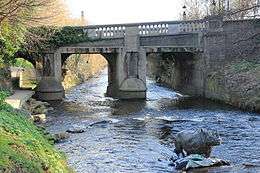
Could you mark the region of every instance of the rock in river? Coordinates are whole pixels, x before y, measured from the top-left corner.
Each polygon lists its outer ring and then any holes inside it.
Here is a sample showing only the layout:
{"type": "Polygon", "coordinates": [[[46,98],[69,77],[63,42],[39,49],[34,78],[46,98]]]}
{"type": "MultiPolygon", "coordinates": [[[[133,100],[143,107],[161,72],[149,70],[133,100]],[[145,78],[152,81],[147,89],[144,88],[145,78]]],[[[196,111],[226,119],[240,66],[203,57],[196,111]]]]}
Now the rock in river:
{"type": "Polygon", "coordinates": [[[200,154],[206,157],[209,157],[211,153],[212,147],[212,146],[216,146],[221,144],[221,140],[218,134],[218,133],[206,130],[207,129],[199,129],[195,131],[182,131],[178,133],[177,134],[175,140],[175,151],[177,155],[181,154],[185,155],[183,151],[183,150],[188,154],[186,155],[195,154],[200,154]]]}
{"type": "Polygon", "coordinates": [[[31,115],[31,117],[33,121],[33,122],[42,123],[46,122],[46,114],[38,114],[34,115],[31,115]]]}
{"type": "Polygon", "coordinates": [[[61,132],[63,133],[58,133],[53,135],[54,141],[55,143],[59,143],[64,141],[68,139],[70,137],[69,133],[65,132],[61,132]]]}
{"type": "Polygon", "coordinates": [[[84,133],[86,129],[85,127],[77,125],[75,125],[73,126],[66,131],[66,132],[71,133],[84,133]]]}

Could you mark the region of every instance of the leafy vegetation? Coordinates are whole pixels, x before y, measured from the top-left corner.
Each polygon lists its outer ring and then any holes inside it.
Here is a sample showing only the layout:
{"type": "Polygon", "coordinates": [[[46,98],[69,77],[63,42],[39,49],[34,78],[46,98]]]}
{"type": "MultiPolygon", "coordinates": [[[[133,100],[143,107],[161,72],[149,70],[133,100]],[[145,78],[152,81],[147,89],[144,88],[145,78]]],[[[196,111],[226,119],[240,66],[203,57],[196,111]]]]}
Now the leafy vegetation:
{"type": "Polygon", "coordinates": [[[11,93],[7,90],[0,90],[0,110],[1,110],[8,107],[6,103],[4,102],[5,98],[9,96],[10,94],[11,93]]]}
{"type": "Polygon", "coordinates": [[[61,46],[64,46],[70,44],[74,44],[86,41],[90,41],[90,39],[88,38],[86,33],[84,33],[83,29],[79,27],[73,27],[69,26],[65,27],[47,26],[41,26],[39,27],[35,27],[30,29],[27,35],[26,43],[23,48],[22,52],[36,52],[40,53],[47,49],[55,49],[61,46]]]}
{"type": "Polygon", "coordinates": [[[20,49],[20,45],[22,44],[24,40],[23,33],[25,32],[25,28],[22,26],[18,24],[14,25],[9,25],[11,24],[7,21],[4,21],[0,26],[0,66],[3,66],[7,64],[7,65],[13,62],[14,59],[13,58],[14,54],[20,49]]]}
{"type": "Polygon", "coordinates": [[[16,67],[29,68],[34,68],[33,64],[26,60],[22,58],[16,58],[14,64],[12,65],[16,67]]]}
{"type": "MultiPolygon", "coordinates": [[[[1,0],[0,11],[0,67],[7,65],[14,62],[14,56],[17,51],[25,47],[21,45],[28,43],[26,47],[35,45],[35,41],[37,43],[45,42],[50,37],[37,37],[40,35],[33,35],[28,32],[29,28],[46,25],[47,26],[79,25],[86,25],[84,18],[79,19],[75,19],[71,18],[66,4],[63,0],[1,0]],[[29,43],[27,39],[31,39],[29,43]]],[[[64,37],[63,31],[67,34],[74,32],[66,28],[62,29],[57,27],[50,27],[49,31],[50,30],[55,30],[53,39],[49,42],[61,44],[59,43],[69,42],[73,39],[80,39],[78,35],[71,36],[68,40],[64,40],[68,38],[64,37]]],[[[43,27],[40,29],[35,29],[39,31],[48,30],[47,27],[43,27]]],[[[39,43],[37,46],[42,47],[39,43]]]]}
{"type": "Polygon", "coordinates": [[[5,97],[9,95],[9,93],[5,91],[0,91],[0,172],[22,172],[31,173],[54,172],[52,173],[61,172],[65,173],[68,172],[72,172],[68,167],[65,158],[63,154],[55,150],[52,143],[49,142],[44,134],[44,131],[36,127],[33,123],[29,121],[23,113],[13,109],[7,104],[4,101],[5,97]]]}

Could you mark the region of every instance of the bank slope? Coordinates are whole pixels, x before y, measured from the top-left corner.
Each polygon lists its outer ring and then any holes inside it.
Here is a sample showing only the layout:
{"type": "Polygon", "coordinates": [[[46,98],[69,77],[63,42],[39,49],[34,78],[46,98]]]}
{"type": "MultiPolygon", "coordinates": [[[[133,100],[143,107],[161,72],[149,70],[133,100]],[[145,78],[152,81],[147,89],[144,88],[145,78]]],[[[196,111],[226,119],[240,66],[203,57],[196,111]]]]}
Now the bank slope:
{"type": "Polygon", "coordinates": [[[39,173],[43,172],[54,173],[63,173],[72,172],[67,165],[66,160],[63,154],[57,151],[54,147],[48,140],[43,131],[38,128],[31,122],[20,112],[13,109],[8,105],[0,102],[0,172],[30,173],[39,173]]]}

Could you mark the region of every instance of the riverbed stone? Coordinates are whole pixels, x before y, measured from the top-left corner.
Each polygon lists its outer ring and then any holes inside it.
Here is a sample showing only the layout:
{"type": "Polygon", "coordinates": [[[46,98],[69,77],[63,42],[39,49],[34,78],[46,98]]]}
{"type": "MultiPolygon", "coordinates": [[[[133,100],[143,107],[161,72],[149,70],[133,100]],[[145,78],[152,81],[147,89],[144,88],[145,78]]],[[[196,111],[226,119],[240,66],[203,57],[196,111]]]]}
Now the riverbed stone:
{"type": "Polygon", "coordinates": [[[71,127],[65,132],[72,133],[84,133],[86,129],[84,126],[80,126],[76,125],[71,127]]]}
{"type": "Polygon", "coordinates": [[[54,141],[55,143],[59,143],[64,141],[70,138],[70,136],[68,132],[60,132],[62,133],[58,133],[53,135],[54,141]]]}
{"type": "Polygon", "coordinates": [[[27,110],[32,114],[45,114],[49,111],[53,110],[53,108],[46,106],[50,104],[48,104],[45,102],[38,101],[34,99],[30,98],[32,99],[27,100],[29,101],[24,104],[23,108],[27,110]]]}
{"type": "Polygon", "coordinates": [[[35,114],[37,115],[32,115],[31,117],[33,121],[33,122],[42,123],[46,122],[46,114],[35,114]]]}
{"type": "Polygon", "coordinates": [[[260,169],[260,159],[258,159],[254,160],[256,159],[252,160],[248,162],[244,162],[242,165],[246,168],[255,168],[260,169]]]}
{"type": "Polygon", "coordinates": [[[88,125],[91,127],[97,125],[105,125],[110,123],[114,123],[113,122],[112,120],[103,120],[95,122],[94,122],[88,125]]]}
{"type": "Polygon", "coordinates": [[[249,121],[253,121],[251,122],[255,121],[259,121],[260,119],[257,117],[253,117],[255,116],[251,117],[247,120],[249,121]]]}

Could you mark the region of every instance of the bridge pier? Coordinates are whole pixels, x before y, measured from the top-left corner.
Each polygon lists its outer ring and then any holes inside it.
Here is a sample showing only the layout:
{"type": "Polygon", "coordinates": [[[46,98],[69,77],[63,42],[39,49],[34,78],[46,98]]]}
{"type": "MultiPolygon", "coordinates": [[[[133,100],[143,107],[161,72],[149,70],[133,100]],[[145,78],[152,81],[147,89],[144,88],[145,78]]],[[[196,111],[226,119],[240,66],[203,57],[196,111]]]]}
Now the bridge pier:
{"type": "Polygon", "coordinates": [[[61,83],[61,54],[57,53],[50,53],[48,54],[47,54],[43,57],[42,62],[38,62],[37,69],[38,67],[37,71],[41,71],[42,76],[39,83],[36,89],[36,96],[41,100],[46,101],[50,101],[61,100],[64,98],[65,94],[64,89],[61,83]]]}
{"type": "Polygon", "coordinates": [[[127,52],[122,48],[118,54],[106,54],[109,64],[108,83],[107,91],[107,95],[115,98],[124,99],[146,99],[146,58],[144,51],[134,52],[127,52]]]}
{"type": "Polygon", "coordinates": [[[121,54],[121,58],[120,56],[117,70],[118,68],[118,80],[120,81],[118,97],[122,99],[145,99],[146,97],[146,89],[147,91],[146,84],[146,54],[144,50],[139,50],[135,52],[125,51],[124,50],[121,54]]]}

